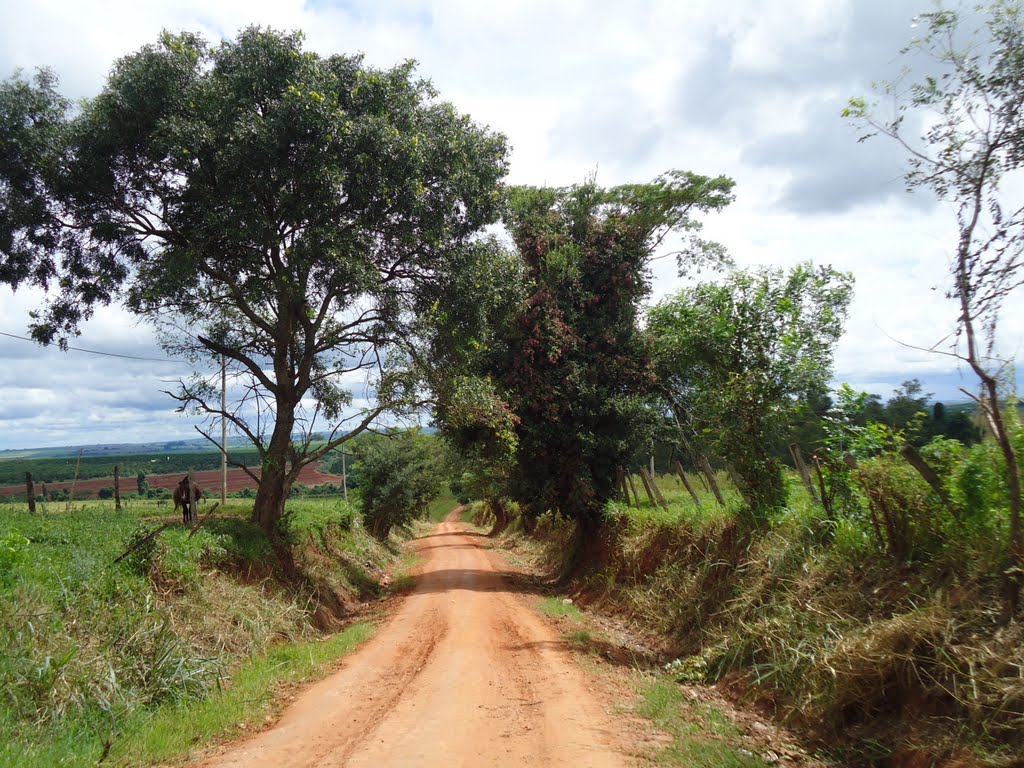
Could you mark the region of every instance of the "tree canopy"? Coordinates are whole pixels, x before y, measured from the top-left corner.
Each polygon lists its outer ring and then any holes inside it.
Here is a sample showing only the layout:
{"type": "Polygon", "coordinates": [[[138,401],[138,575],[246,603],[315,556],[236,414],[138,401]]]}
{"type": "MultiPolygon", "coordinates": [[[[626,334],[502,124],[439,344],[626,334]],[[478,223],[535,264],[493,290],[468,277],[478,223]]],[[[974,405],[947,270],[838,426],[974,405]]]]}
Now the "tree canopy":
{"type": "MultiPolygon", "coordinates": [[[[616,474],[649,432],[649,398],[653,382],[648,345],[638,325],[641,301],[649,291],[648,263],[654,249],[670,231],[695,235],[701,226],[696,214],[721,209],[731,200],[732,180],[673,171],[647,184],[632,184],[606,189],[591,182],[561,189],[522,187],[511,190],[505,220],[517,249],[523,289],[515,306],[503,306],[501,331],[477,358],[472,396],[452,401],[461,406],[441,414],[457,425],[456,436],[486,435],[502,486],[489,489],[495,497],[500,491],[518,501],[527,521],[550,508],[576,520],[585,532],[599,524],[604,504],[614,493],[616,474]]],[[[691,236],[684,258],[688,264],[721,260],[722,250],[691,236]]]]}
{"type": "Polygon", "coordinates": [[[752,510],[759,516],[786,503],[780,463],[771,454],[773,439],[788,423],[797,402],[824,390],[831,374],[832,350],[841,333],[851,295],[852,276],[829,268],[802,264],[787,272],[774,268],[732,272],[723,283],[703,283],[672,296],[651,309],[649,326],[655,340],[657,373],[661,387],[689,445],[707,446],[732,465],[745,485],[744,491],[752,510]]]}
{"type": "MultiPolygon", "coordinates": [[[[30,136],[26,151],[3,167],[1,190],[21,204],[2,223],[0,277],[15,287],[29,279],[51,290],[49,304],[35,316],[32,332],[41,342],[68,337],[96,304],[116,300],[165,326],[169,347],[209,361],[222,355],[244,379],[246,396],[223,414],[260,449],[262,464],[255,516],[268,528],[280,517],[288,490],[302,467],[373,421],[383,410],[407,404],[403,352],[477,231],[498,216],[507,151],[504,138],[461,115],[406,63],[385,71],[365,66],[359,56],[322,56],[303,50],[301,35],[251,28],[213,47],[193,34],[169,35],[118,61],[101,93],[71,113],[45,74],[32,83],[15,76],[0,88],[0,104],[22,116],[4,128],[4,146],[30,136]],[[354,423],[344,423],[343,410],[351,401],[348,383],[366,379],[376,396],[354,423]],[[314,443],[314,421],[326,420],[326,441],[314,443]]],[[[184,407],[219,416],[222,412],[209,387],[198,381],[184,383],[177,395],[184,407]]]]}

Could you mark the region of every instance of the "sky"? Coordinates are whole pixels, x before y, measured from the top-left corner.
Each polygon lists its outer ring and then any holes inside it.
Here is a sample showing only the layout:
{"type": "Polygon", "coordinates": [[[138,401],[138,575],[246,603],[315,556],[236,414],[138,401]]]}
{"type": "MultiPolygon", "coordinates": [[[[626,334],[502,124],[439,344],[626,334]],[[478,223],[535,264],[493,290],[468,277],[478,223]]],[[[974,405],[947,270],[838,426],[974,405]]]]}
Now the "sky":
{"type": "MultiPolygon", "coordinates": [[[[924,351],[950,337],[957,311],[945,294],[955,241],[954,209],[923,191],[910,195],[904,188],[905,153],[884,137],[858,143],[858,132],[840,114],[850,96],[872,96],[871,83],[896,77],[902,65],[927,66],[898,54],[915,33],[914,14],[932,9],[931,0],[637,0],[631,3],[591,0],[480,2],[476,0],[317,0],[167,0],[130,1],[0,0],[0,77],[46,65],[59,75],[63,94],[75,99],[96,95],[115,60],[157,39],[162,29],[199,32],[210,41],[230,38],[248,24],[305,31],[307,48],[322,54],[363,52],[370,65],[388,67],[410,58],[456,108],[507,136],[512,147],[509,183],[563,186],[595,176],[604,185],[646,181],[671,168],[734,178],[736,200],[728,209],[705,219],[705,236],[723,243],[738,266],[789,266],[808,260],[853,272],[857,283],[845,334],[835,353],[835,380],[887,397],[904,379],[920,378],[926,391],[947,402],[966,399],[957,387],[975,388],[972,377],[949,358],[924,351]]],[[[0,449],[193,438],[197,419],[177,412],[166,391],[190,366],[168,360],[150,328],[115,306],[97,310],[74,346],[147,359],[135,360],[44,348],[0,335],[0,449]]],[[[42,299],[37,292],[0,287],[0,332],[25,337],[30,312],[42,299]]],[[[1024,308],[1009,300],[1001,321],[999,352],[1014,358],[1024,342],[1024,308]]],[[[652,261],[653,301],[687,285],[670,256],[652,261]]],[[[1004,192],[1019,205],[1024,186],[1010,184],[1004,192]]]]}

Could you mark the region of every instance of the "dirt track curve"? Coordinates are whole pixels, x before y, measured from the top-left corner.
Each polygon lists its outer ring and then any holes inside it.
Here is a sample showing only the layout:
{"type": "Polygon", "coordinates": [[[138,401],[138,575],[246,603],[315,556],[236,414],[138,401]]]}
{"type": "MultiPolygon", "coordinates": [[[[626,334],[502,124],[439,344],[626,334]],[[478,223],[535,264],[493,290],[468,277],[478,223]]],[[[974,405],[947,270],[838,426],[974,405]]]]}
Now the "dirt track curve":
{"type": "Polygon", "coordinates": [[[593,768],[627,765],[627,758],[613,749],[616,727],[555,632],[535,613],[529,602],[536,597],[518,594],[499,554],[486,548],[488,540],[450,517],[434,533],[415,542],[423,560],[415,570],[416,587],[377,635],[349,658],[336,673],[304,690],[273,728],[230,746],[199,764],[202,768],[311,766],[354,768],[492,766],[567,766],[593,768]]]}

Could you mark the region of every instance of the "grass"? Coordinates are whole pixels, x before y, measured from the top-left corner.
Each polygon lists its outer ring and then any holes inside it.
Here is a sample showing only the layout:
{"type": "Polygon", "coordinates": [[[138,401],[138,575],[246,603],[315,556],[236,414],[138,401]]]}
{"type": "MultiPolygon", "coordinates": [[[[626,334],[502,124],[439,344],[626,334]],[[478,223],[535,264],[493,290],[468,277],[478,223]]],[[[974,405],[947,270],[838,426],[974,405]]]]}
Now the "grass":
{"type": "Polygon", "coordinates": [[[432,500],[428,506],[428,518],[435,522],[442,522],[449,513],[460,504],[452,494],[448,493],[439,496],[432,500]]]}
{"type": "Polygon", "coordinates": [[[370,633],[369,625],[356,625],[324,640],[324,628],[336,627],[359,599],[381,594],[380,580],[396,558],[397,546],[372,539],[363,529],[351,508],[336,499],[292,499],[286,507],[285,548],[272,546],[262,530],[248,520],[252,502],[230,501],[194,533],[176,520],[148,543],[143,537],[171,518],[167,502],[133,500],[122,513],[113,511],[113,501],[75,502],[68,514],[61,503],[31,516],[22,504],[0,504],[0,687],[0,765],[94,765],[104,752],[112,764],[140,765],[186,753],[195,743],[236,733],[244,720],[252,725],[272,710],[275,686],[322,673],[324,666],[370,633]],[[113,562],[133,544],[143,543],[121,562],[113,562]]]}
{"type": "MultiPolygon", "coordinates": [[[[1000,628],[999,548],[1005,539],[1005,518],[988,527],[968,521],[943,537],[920,538],[907,557],[893,557],[872,527],[867,508],[850,505],[837,520],[828,521],[792,472],[787,478],[790,505],[757,528],[739,512],[739,497],[728,491],[724,508],[704,490],[698,507],[676,478],[662,475],[657,481],[670,506],[663,510],[644,500],[639,509],[615,501],[607,509],[614,540],[600,567],[573,585],[588,597],[658,635],[679,657],[673,677],[695,683],[716,681],[728,676],[733,685],[768,700],[783,717],[795,717],[825,740],[845,764],[921,749],[922,742],[936,761],[971,752],[994,766],[1007,754],[1020,754],[1024,733],[1024,623],[1000,628]]],[[[720,745],[677,746],[658,759],[704,764],[746,765],[741,762],[704,763],[720,745]]],[[[930,508],[920,530],[940,530],[942,511],[930,508]]],[[[673,696],[663,688],[651,693],[651,712],[658,710],[657,698],[673,696]]],[[[556,571],[565,548],[555,546],[549,565],[556,571]]],[[[889,482],[923,486],[917,478],[897,475],[889,482]]],[[[905,509],[914,524],[925,513],[905,509]]]]}
{"type": "Polygon", "coordinates": [[[404,592],[412,589],[415,585],[415,577],[411,575],[410,571],[424,560],[418,552],[410,551],[405,554],[401,564],[396,570],[393,575],[389,586],[389,590],[392,594],[404,592]]]}
{"type": "Polygon", "coordinates": [[[555,596],[542,598],[538,603],[537,607],[539,611],[547,615],[557,617],[569,617],[576,620],[582,620],[582,615],[580,610],[577,606],[570,602],[564,602],[563,598],[555,596]]]}
{"type": "Polygon", "coordinates": [[[275,645],[267,653],[251,658],[233,673],[231,685],[202,700],[165,705],[152,710],[142,709],[120,713],[119,736],[112,738],[93,731],[76,722],[56,733],[38,732],[30,739],[11,737],[0,750],[0,765],[17,765],[21,768],[45,768],[58,764],[72,768],[76,766],[94,766],[104,753],[111,764],[143,766],[182,758],[190,754],[197,745],[230,739],[251,728],[256,728],[279,707],[276,696],[284,686],[321,677],[329,671],[335,661],[349,653],[373,634],[375,626],[368,622],[359,622],[324,640],[275,645]]]}
{"type": "Polygon", "coordinates": [[[638,713],[654,722],[657,727],[672,737],[672,743],[658,750],[653,759],[659,764],[692,768],[758,768],[769,765],[762,758],[732,743],[741,733],[722,712],[711,706],[689,701],[675,682],[664,678],[654,678],[641,690],[642,702],[638,713]]]}

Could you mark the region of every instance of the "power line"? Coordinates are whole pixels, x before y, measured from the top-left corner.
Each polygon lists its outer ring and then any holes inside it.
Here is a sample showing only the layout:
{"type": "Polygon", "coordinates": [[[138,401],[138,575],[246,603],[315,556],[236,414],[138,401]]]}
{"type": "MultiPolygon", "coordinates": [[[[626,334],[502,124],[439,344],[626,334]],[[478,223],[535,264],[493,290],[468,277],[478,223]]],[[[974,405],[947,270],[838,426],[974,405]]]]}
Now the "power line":
{"type": "MultiPolygon", "coordinates": [[[[102,356],[150,362],[161,362],[186,363],[186,361],[168,358],[153,358],[106,352],[76,347],[68,345],[67,349],[80,352],[102,356]]],[[[38,343],[33,339],[12,334],[6,332],[0,331],[0,335],[7,337],[32,343],[38,343]]],[[[41,346],[54,346],[51,344],[45,344],[41,346]]]]}

